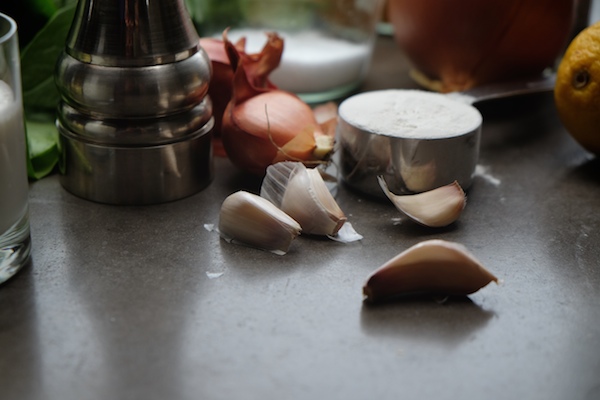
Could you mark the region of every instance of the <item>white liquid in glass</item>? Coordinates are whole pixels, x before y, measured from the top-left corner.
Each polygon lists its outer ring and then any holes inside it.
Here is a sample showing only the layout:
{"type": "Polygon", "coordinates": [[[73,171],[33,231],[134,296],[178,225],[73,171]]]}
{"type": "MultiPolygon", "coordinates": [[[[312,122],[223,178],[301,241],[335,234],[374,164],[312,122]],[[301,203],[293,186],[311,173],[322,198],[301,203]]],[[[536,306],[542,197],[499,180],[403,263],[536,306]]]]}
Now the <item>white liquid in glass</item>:
{"type": "Polygon", "coordinates": [[[0,80],[0,236],[20,220],[26,211],[28,191],[28,184],[26,168],[26,148],[23,116],[20,101],[16,101],[12,89],[4,82],[0,80]]]}

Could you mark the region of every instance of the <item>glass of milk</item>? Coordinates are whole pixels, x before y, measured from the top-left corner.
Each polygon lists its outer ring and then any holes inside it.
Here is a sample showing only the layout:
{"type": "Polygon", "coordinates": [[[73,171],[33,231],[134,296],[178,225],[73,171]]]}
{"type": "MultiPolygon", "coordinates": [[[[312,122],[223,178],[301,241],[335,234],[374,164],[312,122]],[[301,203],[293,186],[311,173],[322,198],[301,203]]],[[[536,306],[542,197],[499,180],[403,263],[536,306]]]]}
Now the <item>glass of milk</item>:
{"type": "Polygon", "coordinates": [[[246,38],[246,53],[258,53],[266,41],[265,32],[276,32],[284,38],[284,49],[280,65],[270,76],[272,82],[281,89],[298,94],[304,101],[314,104],[343,98],[358,89],[368,71],[370,64],[377,26],[382,14],[383,0],[233,0],[226,2],[219,0],[200,0],[195,3],[198,8],[193,14],[205,16],[203,21],[196,21],[201,36],[212,36],[220,38],[224,29],[229,27],[228,38],[235,43],[241,36],[246,38]]]}
{"type": "Polygon", "coordinates": [[[0,13],[0,283],[4,282],[16,273],[28,261],[30,253],[30,232],[28,214],[28,181],[26,167],[26,142],[23,111],[19,52],[16,22],[9,17],[0,13]]]}

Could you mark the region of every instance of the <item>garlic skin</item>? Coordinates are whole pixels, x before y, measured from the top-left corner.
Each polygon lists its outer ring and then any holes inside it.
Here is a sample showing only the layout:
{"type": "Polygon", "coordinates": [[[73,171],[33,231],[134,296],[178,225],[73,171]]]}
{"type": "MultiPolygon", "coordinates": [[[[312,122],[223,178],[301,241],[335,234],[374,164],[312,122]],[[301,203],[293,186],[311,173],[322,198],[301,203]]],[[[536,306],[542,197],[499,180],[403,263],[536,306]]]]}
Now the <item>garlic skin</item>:
{"type": "Polygon", "coordinates": [[[300,233],[302,229],[298,222],[264,198],[245,191],[238,191],[227,197],[222,204],[219,219],[219,232],[222,237],[229,242],[244,244],[253,247],[274,252],[281,255],[287,252],[292,242],[300,233]]]}
{"type": "Polygon", "coordinates": [[[298,168],[304,167],[304,165],[298,162],[283,161],[269,166],[266,171],[266,174],[262,182],[260,190],[260,196],[268,200],[280,209],[282,200],[293,172],[298,168]]]}
{"type": "Polygon", "coordinates": [[[266,175],[261,188],[261,196],[269,200],[301,224],[303,234],[335,236],[347,220],[343,212],[329,191],[319,171],[315,168],[306,168],[301,162],[280,162],[268,167],[266,175]]]}
{"type": "Polygon", "coordinates": [[[367,302],[377,302],[408,294],[427,293],[449,295],[466,295],[474,293],[493,281],[498,283],[498,279],[490,272],[461,244],[435,239],[421,242],[411,247],[385,263],[370,275],[363,287],[363,293],[367,302]]]}
{"type": "Polygon", "coordinates": [[[456,180],[451,184],[428,191],[412,195],[396,195],[391,192],[382,176],[377,176],[380,186],[386,195],[396,207],[400,211],[416,222],[425,226],[432,227],[443,227],[451,224],[459,218],[466,204],[466,197],[464,191],[456,180]]]}

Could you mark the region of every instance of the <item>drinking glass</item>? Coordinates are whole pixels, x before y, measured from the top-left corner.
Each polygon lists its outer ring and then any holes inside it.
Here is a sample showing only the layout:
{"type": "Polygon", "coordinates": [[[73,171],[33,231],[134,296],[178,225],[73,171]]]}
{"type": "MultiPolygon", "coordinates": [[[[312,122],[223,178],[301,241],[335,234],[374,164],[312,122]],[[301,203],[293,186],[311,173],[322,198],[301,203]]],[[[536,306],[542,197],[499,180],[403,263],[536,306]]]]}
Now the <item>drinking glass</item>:
{"type": "Polygon", "coordinates": [[[26,142],[22,100],[21,77],[17,29],[15,21],[8,16],[0,13],[0,283],[4,282],[22,268],[29,258],[31,246],[29,221],[28,216],[28,181],[26,167],[26,142]]]}
{"type": "Polygon", "coordinates": [[[233,0],[226,2],[219,0],[196,0],[189,2],[196,8],[193,13],[199,32],[204,37],[211,36],[220,38],[224,29],[229,28],[228,37],[234,43],[241,37],[246,37],[246,53],[258,53],[267,40],[266,32],[277,32],[284,40],[284,49],[280,65],[270,76],[271,81],[281,89],[296,93],[307,103],[317,103],[343,98],[358,88],[364,79],[370,65],[377,26],[382,12],[383,0],[233,0]]]}

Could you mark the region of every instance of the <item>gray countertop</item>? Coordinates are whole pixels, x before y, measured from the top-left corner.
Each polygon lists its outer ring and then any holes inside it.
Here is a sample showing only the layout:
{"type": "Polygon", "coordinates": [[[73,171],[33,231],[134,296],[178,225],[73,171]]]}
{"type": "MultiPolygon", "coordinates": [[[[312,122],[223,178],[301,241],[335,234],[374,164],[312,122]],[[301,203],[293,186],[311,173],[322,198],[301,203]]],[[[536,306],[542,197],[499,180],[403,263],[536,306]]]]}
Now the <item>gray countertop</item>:
{"type": "MultiPolygon", "coordinates": [[[[30,206],[33,246],[32,262],[0,288],[0,398],[5,399],[236,399],[600,399],[600,161],[578,147],[559,122],[550,93],[498,101],[480,106],[484,119],[479,172],[468,194],[468,204],[458,223],[441,230],[424,229],[402,218],[390,203],[369,199],[340,185],[337,200],[364,240],[349,245],[299,236],[285,257],[227,243],[203,226],[217,222],[221,202],[230,193],[241,188],[256,191],[260,182],[243,175],[226,160],[216,159],[214,183],[199,194],[169,204],[140,207],[120,207],[97,204],[75,197],[61,188],[56,174],[30,185],[30,206]],[[361,288],[367,276],[379,265],[415,243],[432,238],[451,240],[465,244],[487,268],[504,281],[501,285],[492,284],[468,297],[441,301],[427,296],[375,306],[363,305],[361,288]]],[[[363,90],[414,86],[407,77],[407,62],[389,37],[378,40],[375,61],[363,90]]]]}

